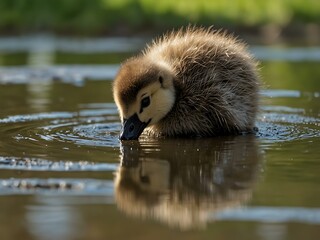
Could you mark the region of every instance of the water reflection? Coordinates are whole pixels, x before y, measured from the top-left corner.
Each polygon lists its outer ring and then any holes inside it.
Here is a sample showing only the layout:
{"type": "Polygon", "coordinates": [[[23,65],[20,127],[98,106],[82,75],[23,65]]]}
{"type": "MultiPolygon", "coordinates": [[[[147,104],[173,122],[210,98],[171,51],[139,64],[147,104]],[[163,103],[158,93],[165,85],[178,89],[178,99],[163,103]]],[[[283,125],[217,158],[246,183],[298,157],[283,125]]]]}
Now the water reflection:
{"type": "Polygon", "coordinates": [[[48,202],[44,205],[36,205],[27,207],[26,217],[26,221],[28,228],[29,232],[33,235],[34,239],[49,240],[53,240],[58,239],[62,240],[67,239],[79,239],[82,233],[81,215],[72,207],[64,205],[65,203],[62,201],[56,201],[55,204],[48,202]]]}
{"type": "Polygon", "coordinates": [[[234,207],[244,204],[250,200],[252,189],[256,181],[260,166],[260,156],[255,136],[240,136],[236,137],[205,139],[182,139],[177,140],[171,139],[136,142],[123,142],[121,148],[121,165],[117,172],[115,182],[115,197],[118,208],[130,215],[142,218],[154,219],[165,223],[173,227],[178,227],[182,229],[199,228],[204,227],[210,216],[211,220],[214,213],[230,207],[234,207]]]}

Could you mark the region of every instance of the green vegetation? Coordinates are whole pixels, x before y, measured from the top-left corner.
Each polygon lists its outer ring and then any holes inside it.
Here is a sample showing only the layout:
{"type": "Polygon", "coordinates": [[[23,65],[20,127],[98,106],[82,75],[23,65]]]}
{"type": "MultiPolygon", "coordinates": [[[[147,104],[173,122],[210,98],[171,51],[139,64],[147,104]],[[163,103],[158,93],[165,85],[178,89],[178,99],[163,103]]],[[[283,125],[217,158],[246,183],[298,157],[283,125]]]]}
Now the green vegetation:
{"type": "Polygon", "coordinates": [[[239,0],[231,1],[217,0],[213,1],[201,0],[164,0],[158,1],[146,0],[28,0],[0,0],[0,33],[20,33],[42,31],[53,31],[57,33],[72,34],[82,34],[86,35],[112,33],[131,33],[137,31],[154,31],[194,23],[205,25],[213,25],[233,28],[237,27],[246,28],[256,28],[267,24],[271,24],[283,28],[288,26],[301,25],[308,23],[320,24],[320,1],[316,0],[239,0]]]}

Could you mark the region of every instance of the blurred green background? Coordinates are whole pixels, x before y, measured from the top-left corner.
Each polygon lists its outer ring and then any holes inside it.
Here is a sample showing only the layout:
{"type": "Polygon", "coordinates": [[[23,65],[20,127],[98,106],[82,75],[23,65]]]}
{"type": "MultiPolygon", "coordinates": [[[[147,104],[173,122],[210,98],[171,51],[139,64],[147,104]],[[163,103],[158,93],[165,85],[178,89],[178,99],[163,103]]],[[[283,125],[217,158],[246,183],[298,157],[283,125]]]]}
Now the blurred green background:
{"type": "Polygon", "coordinates": [[[159,1],[147,0],[0,0],[0,34],[5,35],[32,33],[46,31],[67,35],[101,35],[112,34],[121,35],[141,33],[158,32],[175,27],[189,24],[189,23],[207,26],[212,25],[238,31],[260,31],[266,27],[272,27],[288,33],[304,33],[306,28],[315,32],[319,32],[320,16],[320,0],[236,0],[232,1],[216,0],[212,1],[200,0],[163,0],[159,1]]]}

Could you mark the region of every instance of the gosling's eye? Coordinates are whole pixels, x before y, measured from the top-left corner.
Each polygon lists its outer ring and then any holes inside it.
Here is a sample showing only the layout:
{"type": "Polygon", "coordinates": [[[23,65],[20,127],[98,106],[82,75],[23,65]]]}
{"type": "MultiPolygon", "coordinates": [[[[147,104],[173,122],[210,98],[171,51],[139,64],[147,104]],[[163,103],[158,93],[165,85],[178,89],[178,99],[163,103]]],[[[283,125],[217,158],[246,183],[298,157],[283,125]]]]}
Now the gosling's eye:
{"type": "Polygon", "coordinates": [[[148,107],[150,104],[150,97],[148,96],[149,97],[144,97],[141,101],[141,109],[148,107]]]}

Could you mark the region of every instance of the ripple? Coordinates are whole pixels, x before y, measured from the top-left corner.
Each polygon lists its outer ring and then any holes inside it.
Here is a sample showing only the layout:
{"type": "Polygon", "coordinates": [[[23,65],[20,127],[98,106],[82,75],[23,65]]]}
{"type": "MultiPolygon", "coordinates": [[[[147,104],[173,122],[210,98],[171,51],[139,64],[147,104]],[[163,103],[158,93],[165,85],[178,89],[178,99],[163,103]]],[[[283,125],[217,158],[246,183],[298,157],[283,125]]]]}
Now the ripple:
{"type": "MultiPolygon", "coordinates": [[[[112,115],[114,110],[83,110],[80,114],[68,113],[51,113],[23,116],[16,116],[0,119],[0,123],[21,123],[19,128],[9,128],[6,125],[6,130],[11,133],[16,132],[13,138],[18,142],[25,140],[36,142],[53,142],[70,143],[83,146],[104,147],[119,147],[119,142],[118,137],[121,126],[120,122],[114,121],[118,116],[112,115]],[[60,117],[57,119],[54,117],[60,117]],[[23,123],[26,125],[21,125],[23,123]]],[[[259,117],[257,123],[258,131],[257,135],[262,140],[269,143],[295,140],[316,137],[320,137],[320,121],[318,118],[301,115],[304,110],[286,107],[271,107],[266,106],[263,113],[259,117]]]]}
{"type": "Polygon", "coordinates": [[[120,123],[115,123],[101,124],[97,123],[87,124],[78,124],[68,127],[63,127],[55,128],[54,131],[46,131],[37,135],[44,140],[52,141],[56,140],[66,142],[72,142],[78,145],[93,146],[102,146],[115,147],[119,145],[118,138],[118,134],[120,127],[120,123]]]}
{"type": "Polygon", "coordinates": [[[85,161],[74,162],[68,161],[51,161],[43,159],[31,158],[27,158],[5,157],[0,157],[0,169],[20,170],[39,171],[114,171],[118,168],[118,164],[106,163],[97,163],[85,161]]]}
{"type": "MultiPolygon", "coordinates": [[[[78,111],[70,112],[49,112],[33,114],[10,116],[0,119],[0,124],[3,124],[0,133],[4,136],[15,140],[9,144],[20,145],[33,142],[42,148],[44,144],[47,145],[51,143],[61,143],[63,147],[69,148],[71,144],[79,146],[96,147],[108,147],[119,148],[119,142],[118,137],[121,126],[115,104],[111,103],[90,103],[88,104],[79,104],[78,111]]],[[[259,130],[257,135],[264,143],[270,143],[296,140],[316,137],[320,137],[320,122],[319,118],[309,116],[305,115],[304,109],[285,106],[270,106],[266,105],[261,108],[262,112],[259,116],[257,123],[259,130]]],[[[307,98],[309,94],[302,94],[298,91],[276,90],[269,90],[261,93],[266,96],[277,98],[287,97],[292,98],[300,97],[307,98]]]]}
{"type": "Polygon", "coordinates": [[[130,52],[135,51],[141,47],[146,41],[146,39],[140,38],[132,38],[134,37],[126,38],[122,37],[92,38],[80,38],[82,39],[74,38],[57,37],[50,35],[36,35],[32,36],[12,37],[0,37],[0,48],[1,52],[10,53],[25,51],[28,52],[33,51],[36,49],[58,51],[76,53],[99,53],[104,52],[109,53],[114,52],[118,53],[123,52],[130,52]]]}
{"type": "Polygon", "coordinates": [[[320,137],[320,130],[306,127],[302,127],[288,126],[279,124],[264,122],[259,122],[258,121],[257,126],[259,130],[257,134],[257,135],[261,140],[262,142],[272,144],[272,143],[283,142],[299,140],[311,138],[320,137]]]}
{"type": "Polygon", "coordinates": [[[284,97],[289,98],[298,98],[302,95],[300,91],[292,90],[274,89],[270,90],[262,90],[261,93],[262,96],[273,98],[280,98],[284,97]]]}
{"type": "Polygon", "coordinates": [[[34,121],[46,119],[68,118],[70,118],[74,117],[74,113],[62,112],[52,112],[50,113],[41,113],[33,114],[19,115],[11,116],[4,118],[0,119],[0,123],[18,123],[30,121],[34,121]]]}
{"type": "Polygon", "coordinates": [[[53,142],[70,143],[78,145],[87,146],[115,147],[119,146],[118,135],[121,127],[119,122],[116,108],[114,104],[83,104],[78,107],[82,108],[76,112],[52,112],[33,114],[11,116],[0,119],[0,124],[4,124],[0,131],[4,135],[10,135],[10,138],[15,140],[13,144],[19,143],[25,140],[37,142],[53,142]]]}
{"type": "MultiPolygon", "coordinates": [[[[259,107],[262,111],[258,117],[257,126],[259,130],[257,134],[264,143],[270,143],[299,140],[311,138],[316,138],[320,137],[320,119],[316,117],[316,113],[313,113],[314,116],[308,116],[305,109],[280,105],[276,106],[270,105],[266,105],[259,107]]],[[[308,101],[318,101],[318,92],[303,92],[292,90],[285,90],[280,89],[276,90],[265,90],[261,92],[261,96],[272,98],[287,98],[288,100],[297,98],[308,101]]]]}
{"type": "Polygon", "coordinates": [[[263,107],[259,107],[265,112],[278,112],[282,113],[280,112],[291,113],[296,113],[300,114],[305,112],[305,109],[301,108],[296,108],[284,106],[261,106],[263,107]]]}
{"type": "MultiPolygon", "coordinates": [[[[285,108],[285,114],[283,111],[282,113],[274,111],[275,112],[268,112],[262,113],[259,117],[257,122],[257,126],[259,130],[257,134],[264,143],[274,143],[279,142],[300,140],[304,139],[320,137],[320,120],[317,118],[291,113],[289,112],[299,112],[299,110],[289,108],[285,108]]],[[[276,111],[281,109],[277,108],[276,111]]]]}
{"type": "Polygon", "coordinates": [[[64,179],[60,178],[58,179],[54,178],[42,179],[36,178],[32,178],[20,179],[12,178],[10,179],[0,179],[0,195],[25,194],[51,194],[55,195],[59,194],[64,195],[91,195],[89,196],[98,195],[113,195],[113,182],[110,180],[84,179],[64,179]]]}
{"type": "Polygon", "coordinates": [[[271,113],[264,113],[263,116],[263,120],[266,121],[277,123],[292,124],[309,124],[309,125],[313,124],[316,126],[320,121],[318,118],[300,115],[296,114],[279,113],[273,112],[269,112],[271,113]]]}
{"type": "Polygon", "coordinates": [[[100,80],[111,79],[115,77],[117,70],[118,72],[119,65],[105,64],[99,65],[60,65],[41,67],[33,67],[25,66],[21,67],[16,66],[12,67],[0,67],[0,84],[22,84],[39,81],[43,82],[58,81],[65,83],[73,84],[78,86],[82,86],[85,80],[89,78],[91,79],[100,80]]]}
{"type": "Polygon", "coordinates": [[[277,207],[262,206],[258,207],[254,207],[240,208],[229,210],[222,211],[214,215],[212,213],[211,218],[214,220],[224,220],[224,221],[228,220],[255,221],[276,224],[274,223],[296,222],[312,224],[320,224],[320,209],[318,208],[289,207],[277,207]]]}
{"type": "MultiPolygon", "coordinates": [[[[0,49],[2,52],[9,53],[19,52],[23,51],[30,52],[37,50],[48,51],[59,51],[71,53],[111,53],[132,52],[142,48],[149,39],[143,38],[137,38],[129,37],[131,38],[119,37],[95,38],[80,38],[82,39],[73,38],[57,37],[50,35],[33,35],[35,36],[13,37],[4,37],[0,38],[0,49]]],[[[256,57],[261,60],[275,60],[298,61],[307,60],[316,61],[320,60],[320,47],[291,47],[257,46],[252,46],[250,49],[256,57]]]]}

